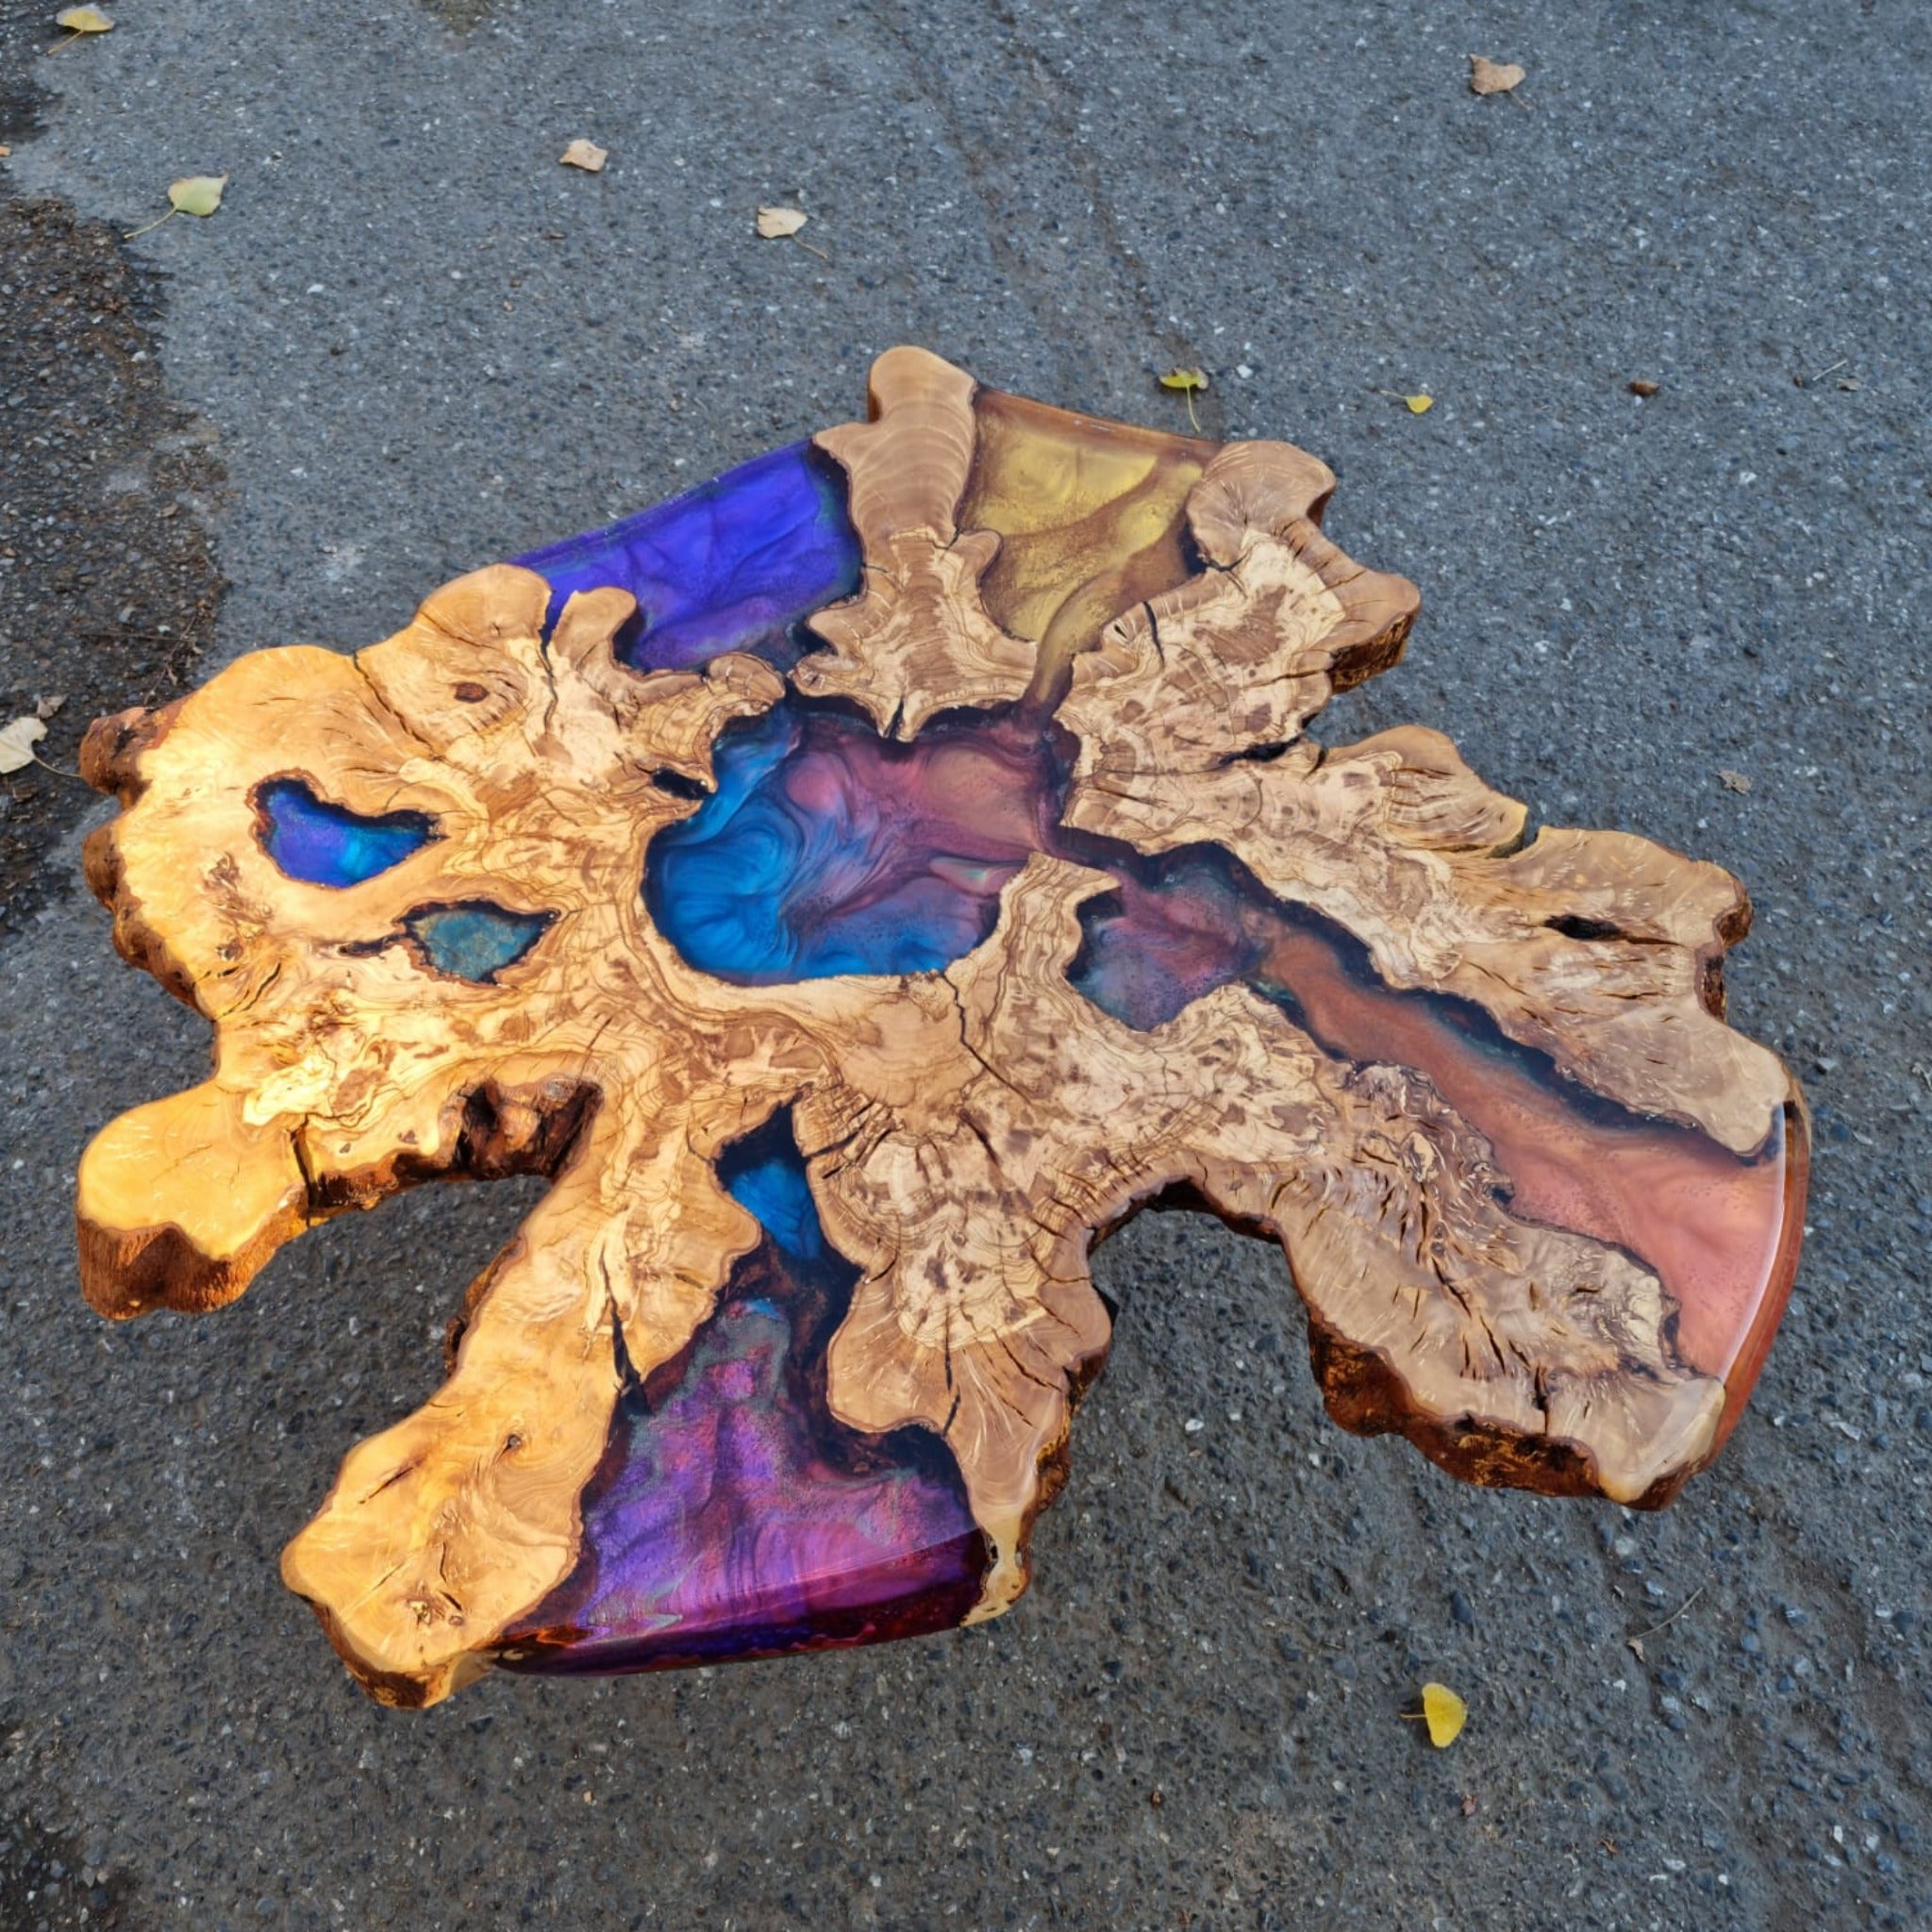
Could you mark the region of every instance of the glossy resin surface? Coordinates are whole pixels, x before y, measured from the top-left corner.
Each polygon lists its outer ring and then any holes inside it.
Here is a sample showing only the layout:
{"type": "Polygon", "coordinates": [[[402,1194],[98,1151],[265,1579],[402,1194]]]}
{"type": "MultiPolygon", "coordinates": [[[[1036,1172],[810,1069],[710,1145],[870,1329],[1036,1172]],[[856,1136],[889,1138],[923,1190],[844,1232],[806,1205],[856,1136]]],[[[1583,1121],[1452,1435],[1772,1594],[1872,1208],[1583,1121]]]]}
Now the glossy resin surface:
{"type": "Polygon", "coordinates": [[[1780,1114],[1759,1148],[1739,1157],[1698,1130],[1630,1110],[1563,1076],[1549,1056],[1509,1040],[1475,1002],[1383,981],[1360,941],[1320,913],[1274,899],[1236,860],[1205,844],[1147,860],[1124,845],[1063,829],[1065,770],[1047,733],[965,718],[938,720],[909,745],[881,740],[861,718],[791,700],[724,734],[718,748],[718,789],[690,819],[659,835],[647,859],[646,896],[656,924],[694,966],[749,986],[838,974],[934,971],[967,953],[992,933],[1001,892],[1036,851],[1109,871],[1116,888],[1083,907],[1084,944],[1068,976],[1102,1010],[1141,1030],[1156,1028],[1219,987],[1241,982],[1277,1005],[1328,1051],[1352,1063],[1392,1061],[1418,1071],[1487,1139],[1516,1213],[1622,1247],[1654,1269],[1677,1304],[1676,1345],[1690,1362],[1720,1378],[1744,1366],[1731,1413],[1749,1391],[1796,1251],[1788,1198],[1803,1181],[1803,1129],[1780,1114]]]}
{"type": "Polygon", "coordinates": [[[89,770],[130,807],[89,856],[125,951],[192,994],[223,1030],[219,1077],[116,1124],[89,1150],[79,1205],[87,1288],[108,1313],[218,1304],[303,1224],[440,1174],[546,1173],[554,1191],[475,1290],[441,1395],[356,1453],[284,1570],[375,1695],[430,1702],[491,1661],[553,1674],[649,1668],[909,1636],[1002,1611],[1025,1585],[1027,1528],[1065,1469],[1071,1410],[1103,1359],[1108,1324],[1085,1277],[1090,1242],[1151,1200],[1187,1198],[1287,1247],[1330,1412],[1352,1428],[1399,1431],[1464,1477],[1657,1504],[1718,1449],[1750,1391],[1795,1269],[1807,1167],[1803,1103],[1780,1064],[1722,1024],[1721,962],[1749,909],[1728,875],[1621,834],[1524,832],[1524,816],[1426,731],[1324,748],[1304,728],[1329,691],[1394,661],[1414,593],[1342,558],[1318,529],[1327,473],[1284,444],[1214,447],[984,392],[934,358],[895,351],[874,371],[874,419],[755,460],[673,502],[450,587],[400,637],[347,661],[299,650],[245,658],[175,713],[102,721],[89,770]]]}
{"type": "Polygon", "coordinates": [[[767,1656],[929,1633],[960,1624],[978,1599],[988,1554],[953,1462],[930,1433],[910,1429],[883,1440],[863,1439],[831,1421],[824,1397],[824,1350],[847,1310],[857,1273],[826,1244],[788,1122],[779,1122],[729,1151],[720,1167],[729,1191],[759,1218],[765,1239],[738,1268],[715,1313],[683,1355],[623,1397],[604,1465],[585,1495],[583,1555],[573,1577],[508,1635],[506,1659],[519,1669],[557,1673],[644,1669],[767,1656]]]}

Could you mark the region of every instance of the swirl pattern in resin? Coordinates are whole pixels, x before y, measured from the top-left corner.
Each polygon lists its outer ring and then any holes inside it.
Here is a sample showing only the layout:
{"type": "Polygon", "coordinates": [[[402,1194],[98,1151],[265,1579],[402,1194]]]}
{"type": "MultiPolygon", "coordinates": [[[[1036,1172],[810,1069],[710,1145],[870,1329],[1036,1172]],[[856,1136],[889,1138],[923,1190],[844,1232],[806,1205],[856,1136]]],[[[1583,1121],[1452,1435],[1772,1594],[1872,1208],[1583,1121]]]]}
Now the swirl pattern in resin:
{"type": "Polygon", "coordinates": [[[976,1602],[987,1555],[954,1467],[931,1437],[915,1430],[874,1443],[838,1427],[824,1414],[824,1349],[849,1305],[855,1272],[826,1246],[788,1123],[728,1153],[720,1169],[733,1195],[758,1214],[766,1235],[685,1356],[623,1400],[603,1470],[585,1497],[585,1557],[576,1574],[508,1638],[516,1668],[562,1673],[645,1669],[846,1645],[951,1628],[976,1602]]]}

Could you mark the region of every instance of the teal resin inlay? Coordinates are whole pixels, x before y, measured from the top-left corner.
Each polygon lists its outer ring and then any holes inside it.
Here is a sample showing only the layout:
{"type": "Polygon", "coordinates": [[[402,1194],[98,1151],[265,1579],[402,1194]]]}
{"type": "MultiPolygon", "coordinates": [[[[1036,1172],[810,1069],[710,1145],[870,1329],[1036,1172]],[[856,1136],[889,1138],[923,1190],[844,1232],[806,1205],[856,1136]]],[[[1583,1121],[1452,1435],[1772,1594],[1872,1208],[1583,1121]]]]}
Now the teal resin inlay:
{"type": "Polygon", "coordinates": [[[407,916],[402,924],[438,972],[479,983],[492,983],[499,973],[525,957],[549,926],[555,915],[516,913],[488,901],[475,901],[419,909],[407,916]]]}

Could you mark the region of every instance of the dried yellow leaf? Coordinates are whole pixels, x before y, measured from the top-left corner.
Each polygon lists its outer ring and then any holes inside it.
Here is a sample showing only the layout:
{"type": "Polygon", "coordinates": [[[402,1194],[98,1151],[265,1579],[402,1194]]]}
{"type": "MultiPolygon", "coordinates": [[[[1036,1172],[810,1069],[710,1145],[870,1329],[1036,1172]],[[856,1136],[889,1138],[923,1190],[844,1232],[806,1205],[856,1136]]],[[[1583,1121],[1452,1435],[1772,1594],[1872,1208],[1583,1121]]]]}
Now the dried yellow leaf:
{"type": "Polygon", "coordinates": [[[805,212],[793,208],[774,206],[760,206],[756,212],[756,225],[758,236],[764,239],[782,239],[793,236],[805,225],[808,218],[805,212]]]}
{"type": "Polygon", "coordinates": [[[221,205],[224,189],[229,176],[225,174],[218,176],[198,175],[177,178],[169,185],[168,197],[171,205],[169,213],[125,235],[123,239],[131,240],[150,232],[181,212],[202,218],[211,215],[221,205]]]}
{"type": "Polygon", "coordinates": [[[1445,1748],[1455,1740],[1464,1726],[1467,1716],[1467,1705],[1457,1694],[1440,1683],[1428,1682],[1422,1689],[1423,1714],[1431,1742],[1437,1748],[1445,1748]]]}
{"type": "Polygon", "coordinates": [[[46,735],[46,726],[38,719],[30,715],[16,718],[0,730],[0,775],[20,771],[37,760],[32,747],[46,735]]]}
{"type": "Polygon", "coordinates": [[[1747,793],[1753,789],[1753,780],[1747,775],[1734,771],[1720,769],[1719,775],[1722,783],[1725,789],[1740,793],[1747,793]]]}
{"type": "Polygon", "coordinates": [[[228,175],[225,174],[218,176],[198,175],[177,178],[169,185],[168,197],[175,211],[200,217],[210,216],[219,208],[228,175]]]}
{"type": "Polygon", "coordinates": [[[1434,396],[1424,392],[1404,395],[1403,399],[1407,408],[1412,414],[1419,415],[1424,414],[1434,407],[1434,396]]]}
{"type": "Polygon", "coordinates": [[[92,5],[66,8],[56,16],[56,25],[76,35],[90,35],[108,32],[114,27],[114,21],[92,5]]]}
{"type": "Polygon", "coordinates": [[[1471,55],[1470,89],[1474,94],[1483,95],[1510,92],[1525,78],[1525,71],[1521,65],[1494,62],[1483,57],[1471,55]]]}
{"type": "Polygon", "coordinates": [[[570,142],[559,158],[559,164],[575,168],[591,174],[600,173],[604,169],[608,151],[583,138],[578,138],[570,142]]]}
{"type": "Polygon", "coordinates": [[[1208,379],[1205,372],[1197,367],[1191,368],[1175,367],[1158,378],[1163,387],[1183,392],[1191,425],[1198,435],[1200,426],[1194,408],[1194,392],[1208,388],[1208,379]]]}

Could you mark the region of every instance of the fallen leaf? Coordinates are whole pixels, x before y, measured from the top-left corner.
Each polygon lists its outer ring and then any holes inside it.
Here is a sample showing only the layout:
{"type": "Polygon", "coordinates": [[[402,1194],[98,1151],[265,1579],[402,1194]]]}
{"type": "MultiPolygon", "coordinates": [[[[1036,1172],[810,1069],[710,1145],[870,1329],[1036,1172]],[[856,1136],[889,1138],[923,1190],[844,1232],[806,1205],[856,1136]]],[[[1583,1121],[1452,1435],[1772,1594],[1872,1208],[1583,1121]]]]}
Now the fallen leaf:
{"type": "Polygon", "coordinates": [[[1626,1646],[1640,1661],[1647,1662],[1647,1657],[1641,1638],[1633,1637],[1626,1640],[1626,1646]]]}
{"type": "Polygon", "coordinates": [[[36,705],[35,714],[38,719],[44,721],[57,715],[66,702],[64,694],[55,694],[39,699],[36,705]]]}
{"type": "Polygon", "coordinates": [[[571,142],[559,158],[559,164],[575,168],[591,174],[600,173],[606,165],[608,151],[586,139],[578,138],[571,142]]]}
{"type": "Polygon", "coordinates": [[[46,726],[38,719],[29,715],[14,719],[0,730],[0,774],[13,774],[37,761],[32,747],[46,736],[46,726]]]}
{"type": "Polygon", "coordinates": [[[1461,1732],[1467,1718],[1467,1705],[1457,1694],[1440,1683],[1424,1683],[1422,1690],[1423,1713],[1431,1743],[1439,1749],[1449,1746],[1461,1732]]]}
{"type": "Polygon", "coordinates": [[[1645,398],[1653,397],[1659,393],[1660,386],[1657,381],[1643,378],[1633,379],[1627,384],[1628,391],[1635,396],[1645,398]]]}
{"type": "Polygon", "coordinates": [[[11,152],[10,146],[4,144],[0,144],[0,158],[10,158],[11,152]]]}
{"type": "Polygon", "coordinates": [[[1461,1799],[1461,1814],[1466,1818],[1474,1816],[1477,1808],[1476,1800],[1473,1794],[1465,1793],[1461,1799]]]}
{"type": "Polygon", "coordinates": [[[93,6],[68,8],[56,16],[56,25],[67,30],[69,39],[58,42],[47,50],[50,54],[58,51],[79,38],[111,31],[115,22],[93,6]]]}
{"type": "Polygon", "coordinates": [[[763,239],[792,239],[800,248],[829,265],[832,258],[823,250],[805,241],[799,233],[808,218],[804,211],[791,208],[767,206],[757,208],[756,225],[758,234],[763,239]]]}
{"type": "Polygon", "coordinates": [[[1471,67],[1469,86],[1474,94],[1484,95],[1510,92],[1525,78],[1525,71],[1521,65],[1494,62],[1483,57],[1472,55],[1469,58],[1471,67]]]}
{"type": "Polygon", "coordinates": [[[1209,385],[1206,373],[1198,367],[1185,368],[1177,366],[1158,377],[1160,383],[1164,388],[1183,392],[1191,427],[1198,433],[1200,425],[1195,412],[1193,397],[1196,391],[1206,391],[1209,385]]]}
{"type": "Polygon", "coordinates": [[[1407,408],[1412,414],[1421,415],[1428,412],[1434,406],[1435,399],[1430,394],[1424,392],[1404,395],[1403,399],[1407,408]]]}
{"type": "Polygon", "coordinates": [[[1753,781],[1749,776],[1733,771],[1721,769],[1719,774],[1722,783],[1725,789],[1740,793],[1748,793],[1753,789],[1753,781]]]}
{"type": "Polygon", "coordinates": [[[203,218],[212,215],[221,206],[224,191],[229,176],[225,174],[218,176],[202,175],[178,177],[169,185],[168,197],[171,205],[169,213],[124,236],[125,240],[135,239],[157,228],[178,212],[203,218]]]}
{"type": "Polygon", "coordinates": [[[220,208],[228,175],[225,174],[217,176],[202,175],[180,177],[170,183],[168,197],[174,210],[201,218],[210,216],[220,208]]]}

